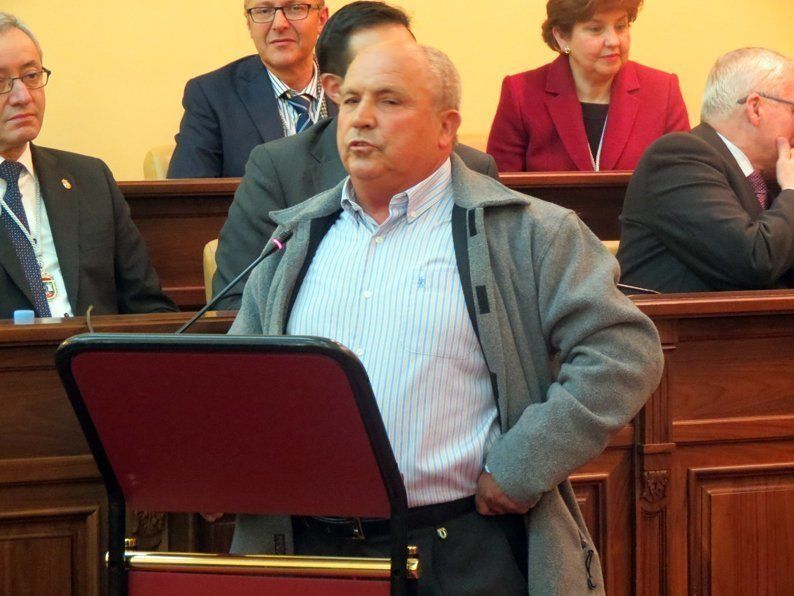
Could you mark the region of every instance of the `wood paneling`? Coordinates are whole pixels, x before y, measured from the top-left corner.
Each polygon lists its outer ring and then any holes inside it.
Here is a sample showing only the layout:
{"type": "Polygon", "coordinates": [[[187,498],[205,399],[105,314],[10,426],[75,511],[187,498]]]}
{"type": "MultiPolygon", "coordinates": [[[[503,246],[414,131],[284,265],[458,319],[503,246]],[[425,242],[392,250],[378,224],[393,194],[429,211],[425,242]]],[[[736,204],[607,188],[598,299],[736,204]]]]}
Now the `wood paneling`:
{"type": "MultiPolygon", "coordinates": [[[[205,302],[202,266],[202,250],[207,242],[217,237],[224,222],[240,179],[203,179],[119,182],[120,187],[130,206],[132,217],[146,241],[153,264],[160,277],[163,288],[176,303],[185,310],[196,309],[205,302]]],[[[619,224],[618,219],[630,172],[570,172],[538,173],[506,173],[501,175],[502,182],[511,188],[575,210],[589,227],[602,239],[619,239],[619,224]]]]}
{"type": "Polygon", "coordinates": [[[93,507],[83,508],[61,508],[27,511],[3,511],[0,515],[0,584],[3,596],[60,596],[69,594],[92,596],[99,593],[99,555],[101,551],[99,522],[100,516],[100,504],[93,507]]]}
{"type": "Polygon", "coordinates": [[[731,594],[753,596],[794,594],[794,470],[794,464],[759,466],[733,466],[705,469],[692,469],[689,474],[690,538],[690,593],[695,594],[731,594]]]}
{"type": "MultiPolygon", "coordinates": [[[[55,370],[54,355],[57,346],[69,336],[88,331],[84,318],[77,318],[56,322],[39,322],[30,326],[14,326],[10,321],[0,321],[0,596],[93,596],[101,593],[104,545],[106,541],[106,492],[55,370]]],[[[94,329],[99,332],[172,332],[189,317],[185,313],[108,317],[94,317],[94,329]]],[[[212,314],[208,319],[199,323],[196,331],[225,333],[231,321],[230,315],[212,314]]],[[[138,528],[140,535],[153,534],[145,525],[138,528]]]]}
{"type": "Polygon", "coordinates": [[[571,480],[583,515],[596,547],[601,557],[606,586],[609,593],[614,596],[632,594],[632,553],[631,540],[634,462],[633,449],[610,447],[600,456],[572,475],[571,480]]]}
{"type": "MultiPolygon", "coordinates": [[[[794,562],[794,341],[794,292],[771,291],[636,298],[637,305],[653,318],[662,339],[666,363],[663,380],[637,418],[614,436],[604,453],[571,476],[579,502],[602,558],[609,595],[791,594],[794,562]]],[[[0,323],[0,513],[1,564],[11,567],[14,579],[0,578],[4,590],[11,580],[16,591],[79,590],[76,578],[87,577],[87,591],[100,584],[99,562],[103,540],[104,492],[51,366],[55,346],[64,338],[86,329],[82,319],[22,328],[0,323]],[[50,557],[53,571],[49,579],[29,576],[43,557],[50,557]],[[99,544],[98,551],[75,565],[72,558],[99,544]]],[[[147,546],[177,550],[219,551],[228,545],[233,517],[210,527],[195,516],[130,513],[129,528],[147,546]]],[[[96,317],[97,329],[110,331],[161,331],[175,328],[187,315],[153,315],[125,317],[96,317]]],[[[204,331],[224,331],[231,319],[224,314],[204,322],[204,331]]]]}
{"type": "Polygon", "coordinates": [[[654,319],[662,337],[666,359],[665,378],[638,418],[640,465],[638,481],[639,501],[636,530],[637,594],[792,594],[790,567],[794,551],[794,502],[791,495],[794,449],[794,291],[766,291],[636,298],[637,305],[654,319]]]}

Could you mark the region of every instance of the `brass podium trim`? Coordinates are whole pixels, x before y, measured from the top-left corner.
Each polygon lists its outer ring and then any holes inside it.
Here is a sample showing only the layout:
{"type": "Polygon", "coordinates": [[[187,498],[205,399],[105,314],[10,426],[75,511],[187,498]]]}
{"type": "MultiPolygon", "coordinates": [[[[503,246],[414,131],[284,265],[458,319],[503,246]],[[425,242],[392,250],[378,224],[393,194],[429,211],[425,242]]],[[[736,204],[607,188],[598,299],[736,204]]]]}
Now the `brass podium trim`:
{"type": "MultiPolygon", "coordinates": [[[[389,558],[310,557],[306,556],[272,555],[229,555],[197,553],[172,553],[137,551],[126,551],[125,556],[125,564],[128,569],[144,571],[162,571],[192,573],[209,572],[219,574],[317,577],[348,577],[382,579],[388,579],[392,571],[389,558]]],[[[420,575],[419,559],[410,556],[407,561],[407,577],[415,581],[420,575]]]]}

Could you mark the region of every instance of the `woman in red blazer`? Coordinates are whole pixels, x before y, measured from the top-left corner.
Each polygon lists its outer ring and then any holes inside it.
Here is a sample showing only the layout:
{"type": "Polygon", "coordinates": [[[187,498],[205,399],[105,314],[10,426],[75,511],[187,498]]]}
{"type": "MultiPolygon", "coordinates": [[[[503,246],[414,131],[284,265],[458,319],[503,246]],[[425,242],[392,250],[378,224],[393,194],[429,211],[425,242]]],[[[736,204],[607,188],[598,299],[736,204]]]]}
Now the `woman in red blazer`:
{"type": "Polygon", "coordinates": [[[690,130],[688,116],[676,76],[629,61],[630,25],[636,18],[642,0],[548,0],[547,19],[543,26],[543,35],[547,45],[562,54],[552,62],[534,70],[506,77],[503,83],[500,100],[489,137],[488,151],[495,159],[500,171],[632,170],[647,147],[657,138],[668,132],[690,130]]]}

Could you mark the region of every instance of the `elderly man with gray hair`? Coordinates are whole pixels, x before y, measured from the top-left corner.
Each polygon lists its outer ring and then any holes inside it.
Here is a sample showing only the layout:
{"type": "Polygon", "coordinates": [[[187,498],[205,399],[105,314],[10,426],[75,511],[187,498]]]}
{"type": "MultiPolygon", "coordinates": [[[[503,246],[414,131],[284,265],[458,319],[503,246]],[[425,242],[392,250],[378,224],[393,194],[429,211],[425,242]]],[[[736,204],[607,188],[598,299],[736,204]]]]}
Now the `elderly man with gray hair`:
{"type": "Polygon", "coordinates": [[[672,133],[655,142],[645,153],[633,175],[626,194],[622,216],[622,234],[618,255],[625,283],[664,292],[694,292],[794,287],[794,161],[790,152],[794,139],[794,61],[775,52],[764,48],[744,48],[727,53],[717,60],[709,75],[702,103],[701,124],[689,133],[672,133]]]}
{"type": "MultiPolygon", "coordinates": [[[[418,545],[422,572],[418,590],[423,594],[603,594],[603,579],[595,550],[567,477],[603,450],[610,436],[633,417],[658,383],[662,367],[659,339],[651,322],[616,288],[617,265],[600,242],[572,212],[513,191],[465,166],[452,150],[460,121],[460,81],[454,66],[442,52],[411,43],[389,42],[360,51],[341,84],[337,139],[338,151],[349,176],[331,189],[293,207],[270,214],[279,225],[274,233],[295,232],[283,251],[266,259],[250,276],[232,333],[313,335],[331,338],[350,348],[360,358],[368,374],[406,488],[410,544],[418,545]]],[[[284,543],[307,555],[383,556],[389,551],[384,521],[303,517],[291,521],[240,515],[232,548],[238,552],[270,552],[284,543]]]]}
{"type": "Polygon", "coordinates": [[[144,241],[131,219],[129,208],[106,165],[98,159],[33,144],[42,128],[45,111],[45,90],[51,71],[44,66],[41,46],[31,31],[12,14],[0,12],[0,319],[33,315],[41,318],[83,315],[90,306],[95,314],[138,313],[176,310],[174,304],[162,292],[157,275],[150,262],[144,241]]]}

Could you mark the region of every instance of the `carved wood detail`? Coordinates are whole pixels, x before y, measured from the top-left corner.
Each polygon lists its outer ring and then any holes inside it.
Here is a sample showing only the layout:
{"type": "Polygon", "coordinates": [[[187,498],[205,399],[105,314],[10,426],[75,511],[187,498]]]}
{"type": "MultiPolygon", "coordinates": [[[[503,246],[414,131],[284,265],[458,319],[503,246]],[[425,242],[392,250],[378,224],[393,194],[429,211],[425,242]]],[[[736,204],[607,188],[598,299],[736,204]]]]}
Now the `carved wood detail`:
{"type": "Polygon", "coordinates": [[[136,538],[136,549],[141,550],[158,550],[168,548],[167,534],[168,526],[168,517],[166,513],[137,511],[128,511],[126,525],[127,529],[126,536],[136,538]]]}
{"type": "Polygon", "coordinates": [[[643,473],[644,482],[644,486],[641,498],[649,504],[656,506],[667,500],[667,492],[669,481],[669,470],[652,470],[643,473]]]}

